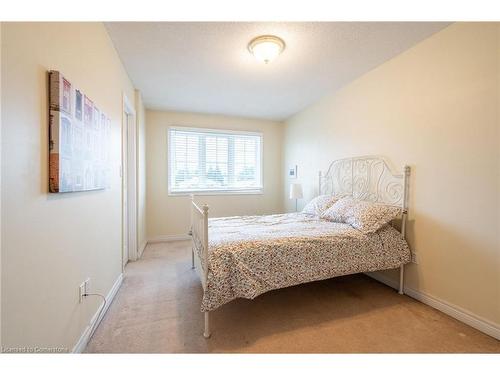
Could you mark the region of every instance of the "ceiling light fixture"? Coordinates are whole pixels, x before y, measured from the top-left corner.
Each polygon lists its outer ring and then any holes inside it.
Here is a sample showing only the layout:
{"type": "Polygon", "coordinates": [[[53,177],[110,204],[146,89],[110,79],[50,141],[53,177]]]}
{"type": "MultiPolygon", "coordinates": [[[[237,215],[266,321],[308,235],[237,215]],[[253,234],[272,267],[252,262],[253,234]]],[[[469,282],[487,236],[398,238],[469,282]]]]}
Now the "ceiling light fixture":
{"type": "Polygon", "coordinates": [[[282,53],[285,48],[285,42],[280,38],[276,36],[272,35],[263,35],[255,38],[250,41],[248,45],[248,49],[251,54],[253,54],[256,59],[267,64],[271,62],[275,59],[282,53]]]}

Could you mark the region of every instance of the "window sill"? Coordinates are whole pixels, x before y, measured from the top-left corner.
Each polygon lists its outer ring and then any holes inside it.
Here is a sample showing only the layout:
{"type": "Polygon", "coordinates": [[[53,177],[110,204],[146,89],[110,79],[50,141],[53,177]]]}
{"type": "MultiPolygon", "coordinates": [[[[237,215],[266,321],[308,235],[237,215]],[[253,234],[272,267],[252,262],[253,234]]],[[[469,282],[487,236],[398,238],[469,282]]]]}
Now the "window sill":
{"type": "Polygon", "coordinates": [[[263,195],[263,189],[256,189],[254,190],[239,190],[217,191],[219,190],[211,191],[204,190],[202,191],[194,191],[168,192],[168,196],[188,196],[192,195],[197,196],[206,196],[229,195],[263,195]]]}

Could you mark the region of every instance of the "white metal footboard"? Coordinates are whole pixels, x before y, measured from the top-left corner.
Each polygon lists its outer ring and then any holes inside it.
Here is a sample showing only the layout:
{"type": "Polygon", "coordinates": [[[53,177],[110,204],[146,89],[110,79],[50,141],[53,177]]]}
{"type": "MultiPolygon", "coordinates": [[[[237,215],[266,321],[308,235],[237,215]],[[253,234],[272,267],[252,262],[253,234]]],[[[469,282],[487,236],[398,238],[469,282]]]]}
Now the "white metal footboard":
{"type": "MultiPolygon", "coordinates": [[[[192,238],[192,266],[196,271],[200,279],[204,291],[206,290],[208,282],[208,209],[209,211],[208,205],[204,205],[200,208],[194,201],[194,195],[191,195],[191,225],[190,234],[192,238]]],[[[205,320],[204,337],[209,338],[210,336],[209,317],[209,312],[205,312],[204,315],[205,320]]]]}

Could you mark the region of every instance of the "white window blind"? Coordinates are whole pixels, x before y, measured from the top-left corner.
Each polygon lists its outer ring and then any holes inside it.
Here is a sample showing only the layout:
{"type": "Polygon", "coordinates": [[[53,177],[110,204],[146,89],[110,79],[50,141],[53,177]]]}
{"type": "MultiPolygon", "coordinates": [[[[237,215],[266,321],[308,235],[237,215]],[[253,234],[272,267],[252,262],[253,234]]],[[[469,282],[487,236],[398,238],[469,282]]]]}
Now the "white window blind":
{"type": "Polygon", "coordinates": [[[248,133],[186,128],[169,128],[168,184],[170,193],[199,192],[253,192],[262,190],[262,172],[261,157],[262,135],[258,133],[248,133]]]}

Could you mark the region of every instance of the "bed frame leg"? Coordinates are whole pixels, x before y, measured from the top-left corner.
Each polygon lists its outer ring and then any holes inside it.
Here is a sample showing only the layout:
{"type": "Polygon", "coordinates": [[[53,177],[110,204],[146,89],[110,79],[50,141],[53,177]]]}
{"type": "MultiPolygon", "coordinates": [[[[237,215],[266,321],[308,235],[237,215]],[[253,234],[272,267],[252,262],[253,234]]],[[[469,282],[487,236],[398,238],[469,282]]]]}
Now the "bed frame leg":
{"type": "Polygon", "coordinates": [[[192,246],[192,267],[190,268],[194,269],[195,268],[194,253],[194,249],[192,246]]]}
{"type": "Polygon", "coordinates": [[[398,293],[402,295],[404,294],[404,265],[401,265],[400,268],[399,288],[398,293]]]}
{"type": "Polygon", "coordinates": [[[209,312],[205,312],[204,314],[205,324],[204,332],[203,334],[204,338],[209,339],[211,335],[209,323],[209,312]]]}

